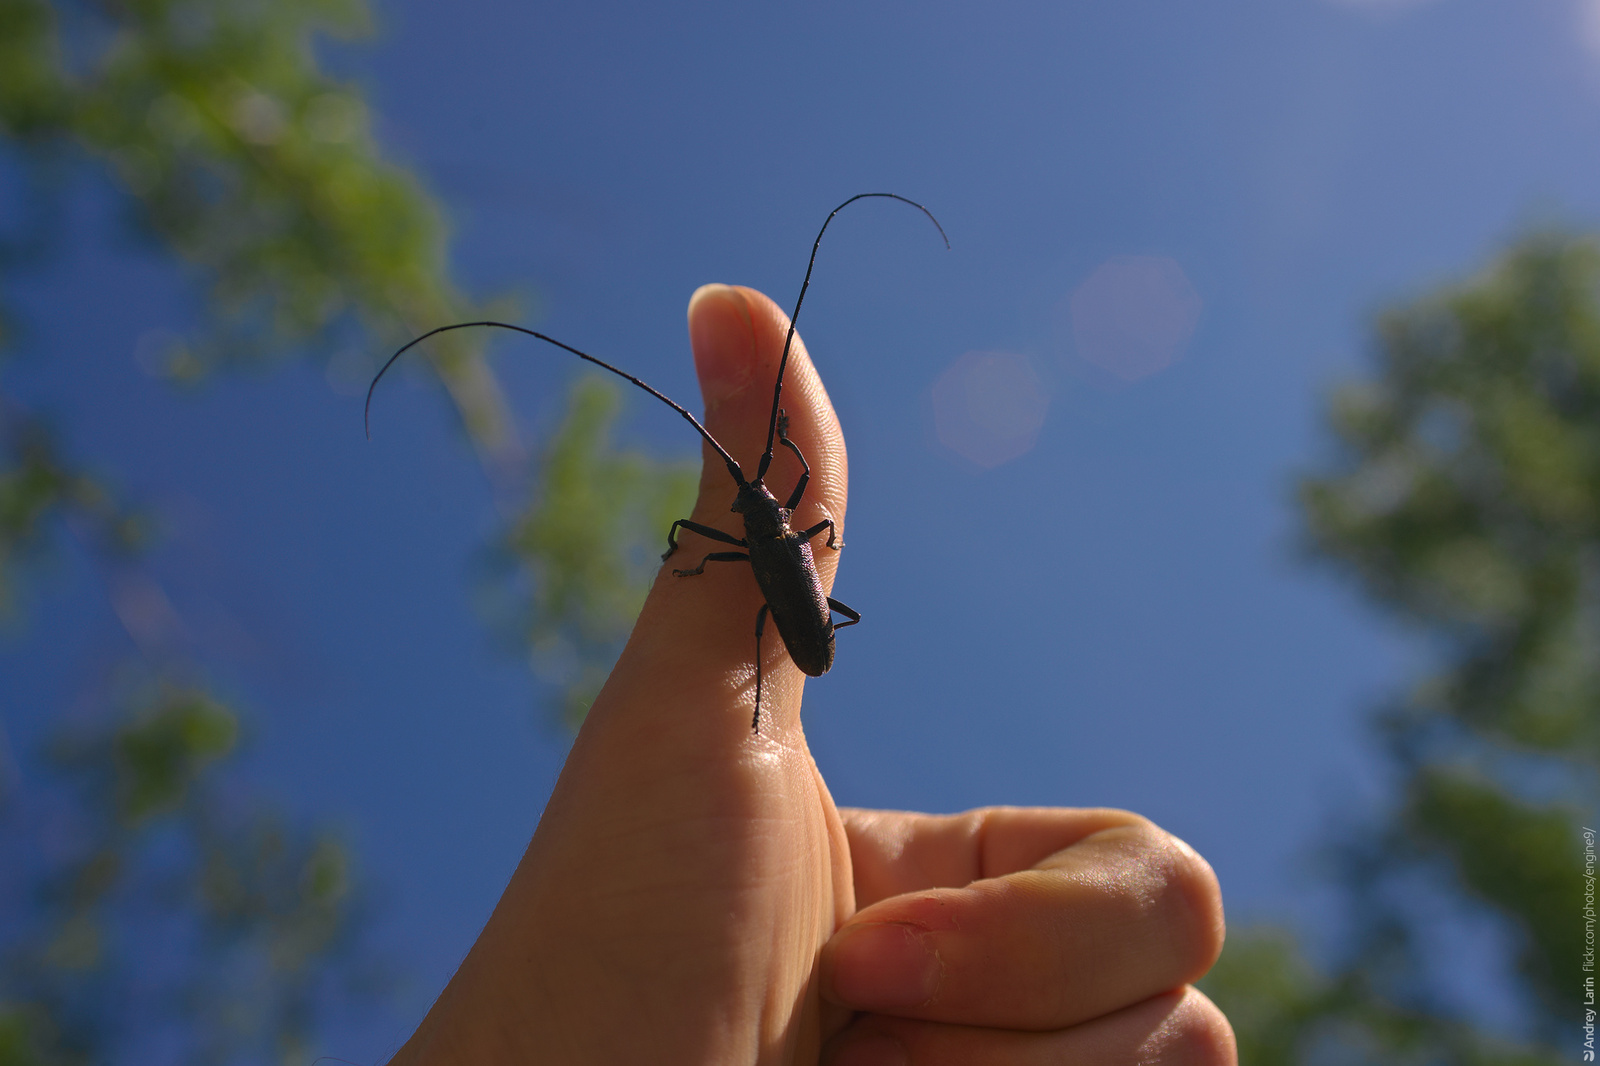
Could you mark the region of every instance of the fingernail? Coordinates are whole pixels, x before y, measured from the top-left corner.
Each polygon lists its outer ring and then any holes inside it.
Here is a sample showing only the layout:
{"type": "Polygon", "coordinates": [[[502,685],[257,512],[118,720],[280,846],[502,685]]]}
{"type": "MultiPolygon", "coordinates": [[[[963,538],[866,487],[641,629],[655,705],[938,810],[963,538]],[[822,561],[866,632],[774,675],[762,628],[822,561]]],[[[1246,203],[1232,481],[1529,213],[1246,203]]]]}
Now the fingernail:
{"type": "Polygon", "coordinates": [[[748,307],[742,294],[727,285],[709,284],[698,288],[690,299],[688,314],[691,342],[703,398],[708,408],[737,392],[751,381],[755,356],[753,327],[748,307]]]}
{"type": "Polygon", "coordinates": [[[917,927],[898,923],[876,923],[848,927],[839,934],[832,951],[832,989],[840,1004],[860,1010],[890,1010],[923,1005],[934,997],[943,974],[943,967],[926,933],[917,927]]]}
{"type": "Polygon", "coordinates": [[[880,1032],[846,1033],[831,1043],[824,1061],[827,1066],[907,1066],[909,1058],[903,1046],[896,1040],[880,1032]]]}

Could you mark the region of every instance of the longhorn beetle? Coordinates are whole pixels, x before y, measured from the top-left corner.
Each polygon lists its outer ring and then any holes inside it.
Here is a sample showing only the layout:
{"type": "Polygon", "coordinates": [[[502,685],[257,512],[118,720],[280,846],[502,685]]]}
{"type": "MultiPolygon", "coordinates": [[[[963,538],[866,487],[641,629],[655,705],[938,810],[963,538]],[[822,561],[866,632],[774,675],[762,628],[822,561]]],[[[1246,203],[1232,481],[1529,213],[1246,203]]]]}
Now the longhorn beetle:
{"type": "Polygon", "coordinates": [[[513,330],[551,344],[630,381],[680,413],[723,459],[738,488],[731,510],[744,516],[745,535],[742,539],[688,519],[679,519],[670,526],[664,561],[678,551],[677,535],[680,528],[746,550],[709,552],[695,568],[672,571],[678,577],[701,575],[707,562],[749,561],[764,598],[756,618],[756,699],[751,730],[759,732],[762,679],[760,648],[766,622],[770,614],[794,664],[808,676],[820,676],[831,668],[835,651],[835,630],[860,622],[861,614],[824,593],[809,543],[826,529],[828,548],[839,551],[834,521],[828,518],[805,530],[791,530],[790,519],[801,501],[810,477],[809,466],[797,445],[787,437],[788,418],[780,406],[783,378],[799,315],[823,234],[836,214],[855,200],[878,197],[902,201],[922,211],[933,223],[949,248],[949,241],[937,219],[920,204],[893,193],[863,193],[852,197],[831,211],[819,231],[791,318],[776,378],[766,446],[753,480],[746,480],[742,468],[690,412],[637,377],[551,337],[524,327],[495,321],[466,322],[436,328],[403,345],[380,369],[369,386],[364,414],[369,439],[371,398],[379,381],[402,354],[425,339],[450,330],[482,326],[513,330]],[[781,504],[763,482],[773,458],[775,442],[793,452],[803,471],[786,502],[781,504]],[[832,620],[833,610],[849,619],[836,625],[832,620]]]}

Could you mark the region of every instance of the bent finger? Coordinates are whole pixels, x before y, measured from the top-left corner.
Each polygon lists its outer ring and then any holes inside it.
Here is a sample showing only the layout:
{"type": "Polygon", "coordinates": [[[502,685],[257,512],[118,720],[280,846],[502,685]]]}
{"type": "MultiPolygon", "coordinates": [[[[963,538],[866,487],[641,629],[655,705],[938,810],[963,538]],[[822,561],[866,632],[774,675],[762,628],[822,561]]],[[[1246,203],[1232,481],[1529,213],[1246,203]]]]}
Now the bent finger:
{"type": "Polygon", "coordinates": [[[1144,823],[1143,819],[1126,811],[1103,808],[986,807],[951,815],[848,808],[840,809],[850,843],[858,908],[889,897],[932,888],[955,887],[1025,869],[1103,829],[1144,823]]]}
{"type": "Polygon", "coordinates": [[[1064,1062],[1080,1066],[1236,1066],[1236,1044],[1231,1027],[1219,1009],[1194,988],[1187,988],[1155,997],[1105,1017],[1060,1031],[1037,1033],[933,1023],[876,1015],[863,1016],[828,1044],[822,1061],[827,1066],[1055,1066],[1064,1062]]]}
{"type": "Polygon", "coordinates": [[[1222,947],[1223,921],[1219,888],[1210,866],[1186,844],[1135,815],[1102,811],[1108,825],[1021,870],[977,880],[962,887],[933,888],[885,898],[857,912],[826,945],[821,958],[824,996],[852,1009],[968,1025],[1037,1030],[1060,1029],[1106,1014],[1196,979],[1210,967],[1222,947]]]}

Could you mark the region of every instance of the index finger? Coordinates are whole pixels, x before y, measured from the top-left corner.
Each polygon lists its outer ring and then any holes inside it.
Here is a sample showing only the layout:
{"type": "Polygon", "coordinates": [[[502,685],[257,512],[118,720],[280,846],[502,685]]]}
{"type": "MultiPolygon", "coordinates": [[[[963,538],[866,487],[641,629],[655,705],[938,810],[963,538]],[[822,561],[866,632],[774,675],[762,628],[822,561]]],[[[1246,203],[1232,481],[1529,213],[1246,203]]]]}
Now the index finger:
{"type": "Polygon", "coordinates": [[[944,1023],[1041,1031],[1065,1028],[1110,1013],[1195,980],[1210,968],[1222,946],[1223,920],[1219,887],[1210,866],[1183,842],[1129,812],[999,808],[950,817],[844,812],[862,908],[836,932],[821,954],[824,997],[852,1009],[944,1023]]]}
{"type": "Polygon", "coordinates": [[[849,840],[854,873],[857,906],[863,908],[889,897],[933,888],[962,887],[980,879],[997,877],[1032,867],[1045,858],[1105,829],[1141,824],[1144,820],[1126,811],[1098,808],[1089,809],[990,807],[952,815],[846,808],[840,810],[849,840]]]}

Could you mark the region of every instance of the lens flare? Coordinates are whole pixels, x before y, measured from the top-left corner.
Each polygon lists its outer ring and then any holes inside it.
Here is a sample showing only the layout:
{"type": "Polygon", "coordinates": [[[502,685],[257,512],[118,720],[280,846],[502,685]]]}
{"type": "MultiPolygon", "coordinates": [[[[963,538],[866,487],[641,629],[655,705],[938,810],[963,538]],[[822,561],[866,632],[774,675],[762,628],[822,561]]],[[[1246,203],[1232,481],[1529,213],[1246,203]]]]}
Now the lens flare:
{"type": "Polygon", "coordinates": [[[1128,382],[1136,381],[1165,370],[1181,357],[1198,322],[1203,304],[1180,265],[1169,257],[1123,255],[1106,260],[1071,295],[1069,304],[1074,342],[1079,358],[1128,382]]]}
{"type": "Polygon", "coordinates": [[[992,468],[1027,453],[1036,442],[1050,402],[1048,388],[1026,355],[1002,351],[971,351],[961,356],[941,374],[932,387],[932,403],[937,437],[946,447],[983,468],[992,468]]]}

